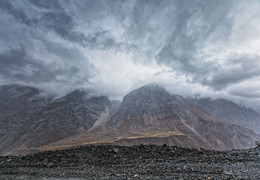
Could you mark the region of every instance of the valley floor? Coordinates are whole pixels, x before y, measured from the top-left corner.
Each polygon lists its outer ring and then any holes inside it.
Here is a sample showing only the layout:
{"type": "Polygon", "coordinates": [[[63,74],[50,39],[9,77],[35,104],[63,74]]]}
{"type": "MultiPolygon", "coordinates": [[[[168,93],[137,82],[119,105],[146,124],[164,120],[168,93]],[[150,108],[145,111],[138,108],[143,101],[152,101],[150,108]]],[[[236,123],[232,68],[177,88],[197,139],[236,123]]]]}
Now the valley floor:
{"type": "Polygon", "coordinates": [[[260,179],[260,147],[256,148],[244,150],[222,151],[224,152],[199,149],[190,149],[173,146],[166,146],[144,145],[127,147],[123,146],[88,146],[65,150],[45,152],[31,155],[16,157],[0,157],[0,179],[76,179],[158,179],[253,179],[255,180],[260,179]]]}

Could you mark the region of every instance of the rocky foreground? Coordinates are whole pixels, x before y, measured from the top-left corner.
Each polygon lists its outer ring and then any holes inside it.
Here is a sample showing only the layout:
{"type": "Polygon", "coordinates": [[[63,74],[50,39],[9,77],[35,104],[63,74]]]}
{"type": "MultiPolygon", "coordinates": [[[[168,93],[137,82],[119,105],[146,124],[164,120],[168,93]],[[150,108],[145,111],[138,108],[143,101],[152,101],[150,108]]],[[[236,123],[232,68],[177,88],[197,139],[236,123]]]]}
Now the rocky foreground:
{"type": "Polygon", "coordinates": [[[116,146],[109,145],[105,146],[89,146],[57,151],[49,151],[31,155],[16,157],[12,156],[6,157],[0,157],[0,179],[90,179],[256,179],[260,179],[260,147],[246,150],[218,151],[212,151],[201,149],[194,149],[182,148],[174,146],[166,146],[144,145],[127,147],[123,146],[116,146]]]}

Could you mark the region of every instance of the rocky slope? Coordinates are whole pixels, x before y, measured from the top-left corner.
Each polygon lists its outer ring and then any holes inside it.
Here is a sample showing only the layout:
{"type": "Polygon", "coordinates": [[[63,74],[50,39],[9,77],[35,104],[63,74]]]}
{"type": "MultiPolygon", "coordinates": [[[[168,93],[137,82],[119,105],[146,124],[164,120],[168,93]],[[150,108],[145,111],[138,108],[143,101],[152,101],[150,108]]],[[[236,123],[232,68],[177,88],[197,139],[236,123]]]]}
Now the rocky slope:
{"type": "Polygon", "coordinates": [[[142,145],[129,147],[121,146],[87,146],[59,151],[45,152],[37,154],[17,157],[0,157],[0,179],[70,179],[68,178],[77,179],[256,179],[260,179],[260,148],[256,148],[244,150],[222,151],[211,151],[200,149],[199,150],[193,149],[182,148],[174,146],[168,146],[142,145]]]}
{"type": "MultiPolygon", "coordinates": [[[[28,152],[34,151],[35,148],[75,135],[88,130],[94,126],[96,122],[103,118],[104,114],[109,114],[111,104],[108,98],[103,96],[91,96],[85,91],[76,90],[63,97],[53,101],[47,104],[39,110],[35,111],[26,118],[22,118],[22,123],[19,124],[10,129],[6,136],[5,143],[0,150],[1,154],[11,154],[17,152],[30,151],[28,152]]],[[[27,109],[23,109],[28,106],[27,102],[22,99],[19,103],[19,107],[21,107],[21,113],[27,114],[28,113],[27,109]]],[[[17,116],[17,114],[11,114],[10,116],[15,119],[17,116]]],[[[10,104],[6,103],[8,105],[7,109],[13,109],[10,104]]],[[[32,110],[30,108],[29,112],[32,110]]]]}
{"type": "Polygon", "coordinates": [[[15,140],[17,131],[13,130],[21,126],[34,115],[35,115],[44,108],[47,104],[47,100],[40,95],[38,89],[26,86],[14,85],[5,85],[0,87],[0,143],[0,154],[5,153],[5,149],[10,147],[15,140]]]}
{"type": "Polygon", "coordinates": [[[213,100],[213,99],[206,98],[204,99],[190,99],[191,102],[207,111],[208,112],[214,115],[218,118],[220,118],[232,123],[235,124],[251,129],[258,133],[260,133],[260,114],[255,111],[252,109],[243,107],[232,102],[224,99],[217,99],[213,100]]]}
{"type": "Polygon", "coordinates": [[[95,96],[83,90],[75,90],[65,96],[55,100],[47,101],[39,95],[39,91],[35,88],[16,86],[3,86],[0,92],[2,99],[0,103],[1,107],[0,120],[0,131],[3,135],[0,139],[1,140],[0,151],[0,155],[16,155],[48,150],[62,149],[77,146],[89,144],[117,144],[121,145],[154,144],[161,145],[163,144],[210,149],[216,149],[220,150],[238,148],[248,148],[255,145],[255,141],[260,139],[259,135],[248,129],[219,119],[178,95],[172,95],[156,84],[144,86],[131,92],[125,96],[122,103],[112,101],[112,104],[106,96],[95,96]]]}
{"type": "Polygon", "coordinates": [[[259,139],[259,135],[250,130],[237,125],[232,124],[216,118],[211,115],[200,108],[191,104],[182,97],[175,95],[171,95],[162,88],[156,85],[148,85],[131,92],[125,96],[116,113],[109,119],[105,129],[97,129],[87,132],[75,137],[71,137],[43,147],[41,150],[48,150],[68,148],[72,146],[91,144],[115,144],[126,145],[149,144],[155,144],[160,145],[164,144],[198,148],[202,147],[208,149],[218,149],[220,150],[238,148],[247,148],[255,145],[255,140],[259,139]]]}
{"type": "MultiPolygon", "coordinates": [[[[259,136],[251,130],[243,128],[243,127],[231,124],[218,119],[211,116],[200,108],[191,104],[180,96],[173,96],[157,85],[148,85],[134,91],[125,96],[117,112],[109,121],[110,126],[116,126],[120,131],[125,132],[133,130],[136,131],[174,131],[182,133],[186,135],[186,139],[181,141],[179,145],[191,147],[204,147],[210,149],[226,149],[250,147],[254,146],[254,142],[259,136]]],[[[169,138],[168,144],[175,144],[176,141],[171,141],[171,138],[169,138]]],[[[143,143],[149,144],[149,138],[146,143],[145,140],[143,143]]]]}

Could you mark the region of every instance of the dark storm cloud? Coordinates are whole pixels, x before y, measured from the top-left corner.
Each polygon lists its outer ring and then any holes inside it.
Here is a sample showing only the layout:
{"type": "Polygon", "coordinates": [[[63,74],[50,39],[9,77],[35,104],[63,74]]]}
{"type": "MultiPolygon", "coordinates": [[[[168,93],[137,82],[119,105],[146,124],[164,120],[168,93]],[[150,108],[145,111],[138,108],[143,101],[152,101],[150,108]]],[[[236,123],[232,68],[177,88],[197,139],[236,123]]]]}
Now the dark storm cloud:
{"type": "Polygon", "coordinates": [[[99,29],[91,33],[85,34],[74,29],[77,23],[70,14],[66,12],[59,1],[8,1],[0,0],[0,7],[2,16],[1,23],[7,25],[0,28],[0,35],[2,48],[0,54],[0,83],[20,83],[39,86],[49,86],[45,83],[50,83],[53,89],[55,89],[55,84],[69,90],[83,86],[89,82],[89,79],[95,75],[96,71],[82,51],[77,49],[77,45],[94,49],[115,49],[120,48],[121,43],[117,43],[114,37],[107,30],[99,29]],[[57,36],[69,43],[57,41],[57,36]],[[49,35],[50,32],[55,34],[49,35]]]}
{"type": "MultiPolygon", "coordinates": [[[[138,1],[132,8],[132,12],[124,20],[125,34],[128,38],[128,40],[134,43],[138,42],[135,44],[138,49],[143,49],[143,41],[145,41],[146,52],[148,56],[152,54],[156,59],[159,64],[166,65],[175,71],[191,77],[193,82],[199,82],[216,90],[223,88],[229,85],[251,77],[251,73],[242,73],[237,76],[234,69],[228,70],[219,65],[217,61],[212,62],[197,56],[204,47],[208,41],[214,41],[224,40],[229,37],[232,32],[233,22],[234,21],[232,16],[230,16],[230,12],[234,6],[234,1],[227,1],[223,0],[217,1],[213,0],[205,1],[198,0],[192,1],[162,1],[152,0],[150,1],[138,1]],[[211,79],[208,81],[209,75],[211,79]]],[[[120,11],[121,17],[125,17],[126,12],[120,11]]]]}
{"type": "Polygon", "coordinates": [[[14,17],[18,19],[24,23],[28,25],[31,25],[33,23],[31,19],[28,17],[26,13],[19,9],[18,9],[15,7],[13,5],[11,2],[12,1],[0,0],[0,8],[4,11],[6,11],[13,15],[14,17]]]}
{"type": "Polygon", "coordinates": [[[50,0],[43,0],[45,1],[37,0],[29,0],[29,2],[36,6],[40,7],[41,8],[47,9],[62,10],[62,9],[59,4],[59,0],[54,0],[56,1],[50,0]]]}
{"type": "Polygon", "coordinates": [[[212,63],[206,62],[202,59],[198,59],[197,55],[204,44],[207,40],[213,36],[216,36],[216,38],[226,38],[230,33],[232,25],[232,19],[228,18],[228,13],[231,7],[231,1],[194,1],[191,3],[187,3],[187,1],[178,1],[175,8],[179,10],[174,14],[173,25],[173,30],[160,51],[157,56],[157,61],[160,63],[170,65],[174,69],[183,73],[194,76],[194,80],[203,80],[205,75],[206,77],[209,72],[218,70],[218,64],[215,62],[212,63]]]}
{"type": "Polygon", "coordinates": [[[204,84],[207,84],[215,89],[221,89],[227,87],[232,84],[239,83],[246,80],[256,77],[260,76],[260,70],[259,72],[260,64],[260,57],[256,55],[244,54],[232,54],[226,59],[227,63],[223,65],[225,66],[217,69],[215,70],[217,71],[212,71],[210,76],[208,80],[205,80],[204,84]]]}
{"type": "Polygon", "coordinates": [[[11,50],[0,55],[0,60],[1,64],[0,68],[1,76],[3,76],[7,79],[16,79],[24,81],[35,81],[35,80],[40,82],[43,81],[49,81],[55,78],[52,72],[48,74],[48,68],[41,64],[37,64],[31,60],[26,56],[25,50],[22,48],[18,50],[11,50]]]}
{"type": "MultiPolygon", "coordinates": [[[[88,81],[88,73],[84,74],[87,75],[82,78],[77,79],[77,82],[71,82],[70,79],[74,76],[78,76],[79,70],[76,66],[68,66],[63,67],[57,66],[57,67],[53,64],[44,63],[44,61],[38,61],[32,58],[28,55],[23,47],[20,49],[12,49],[0,55],[0,60],[1,64],[0,68],[1,76],[10,81],[17,80],[26,83],[44,83],[52,81],[58,81],[62,83],[80,83],[88,81]],[[59,79],[58,77],[63,77],[59,79]]],[[[72,57],[71,53],[69,57],[72,57]]]]}
{"type": "MultiPolygon", "coordinates": [[[[260,27],[258,19],[260,10],[260,1],[254,0],[249,2],[237,0],[126,0],[72,0],[0,0],[0,18],[1,22],[0,31],[0,82],[50,83],[52,87],[65,86],[70,90],[82,86],[88,86],[90,81],[92,89],[103,89],[111,94],[115,92],[122,96],[119,91],[112,88],[131,90],[137,84],[147,83],[154,79],[158,81],[165,81],[169,84],[178,84],[181,80],[183,83],[179,89],[186,89],[187,84],[196,86],[196,93],[218,92],[232,96],[246,97],[247,93],[243,90],[244,84],[260,77],[259,53],[255,50],[250,50],[260,44],[260,42],[252,45],[250,39],[258,40],[260,27]],[[240,89],[241,93],[231,88],[240,89]],[[174,73],[174,78],[169,77],[174,73]]],[[[258,91],[254,91],[254,97],[258,97],[258,91]]]]}
{"type": "Polygon", "coordinates": [[[10,14],[14,17],[20,22],[33,27],[37,26],[41,26],[48,29],[51,29],[64,38],[66,38],[70,40],[76,40],[79,35],[75,33],[71,32],[73,27],[73,22],[71,17],[64,12],[64,10],[55,3],[52,1],[42,1],[40,4],[40,1],[29,1],[36,5],[42,8],[50,8],[49,11],[43,11],[39,9],[34,10],[32,7],[28,7],[28,9],[26,9],[21,7],[17,7],[14,5],[16,5],[14,1],[9,1],[1,0],[0,3],[0,8],[10,14]],[[36,16],[30,16],[28,12],[29,10],[36,11],[38,11],[36,16]],[[54,4],[55,6],[52,5],[54,4]]]}
{"type": "Polygon", "coordinates": [[[58,1],[49,0],[43,1],[38,1],[30,0],[26,5],[30,7],[25,8],[17,7],[17,3],[10,1],[0,0],[0,8],[10,14],[14,17],[19,21],[34,28],[45,28],[47,31],[51,30],[63,38],[67,40],[78,44],[84,46],[97,49],[110,49],[112,48],[117,49],[123,47],[127,47],[125,43],[120,42],[116,42],[116,39],[111,35],[109,31],[103,30],[97,30],[96,32],[87,34],[77,31],[74,28],[77,22],[71,15],[67,13],[61,5],[63,4],[58,1]],[[29,15],[31,10],[33,11],[34,15],[29,15]],[[37,6],[36,10],[32,5],[37,6]]]}

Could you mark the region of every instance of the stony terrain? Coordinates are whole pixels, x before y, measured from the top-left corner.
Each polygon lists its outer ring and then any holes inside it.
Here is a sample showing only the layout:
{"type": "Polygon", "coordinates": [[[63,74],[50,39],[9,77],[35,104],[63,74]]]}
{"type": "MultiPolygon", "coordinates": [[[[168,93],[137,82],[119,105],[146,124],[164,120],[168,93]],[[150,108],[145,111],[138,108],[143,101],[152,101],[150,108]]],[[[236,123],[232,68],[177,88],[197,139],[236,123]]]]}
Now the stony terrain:
{"type": "Polygon", "coordinates": [[[220,151],[212,151],[201,149],[194,149],[182,148],[175,146],[162,146],[148,145],[132,146],[128,147],[124,146],[110,146],[87,146],[66,150],[45,152],[26,156],[0,157],[0,179],[256,179],[260,179],[260,147],[244,150],[220,151]]]}

